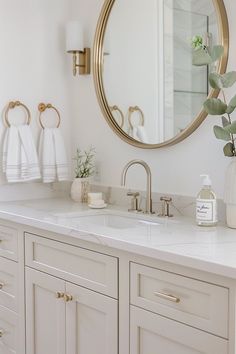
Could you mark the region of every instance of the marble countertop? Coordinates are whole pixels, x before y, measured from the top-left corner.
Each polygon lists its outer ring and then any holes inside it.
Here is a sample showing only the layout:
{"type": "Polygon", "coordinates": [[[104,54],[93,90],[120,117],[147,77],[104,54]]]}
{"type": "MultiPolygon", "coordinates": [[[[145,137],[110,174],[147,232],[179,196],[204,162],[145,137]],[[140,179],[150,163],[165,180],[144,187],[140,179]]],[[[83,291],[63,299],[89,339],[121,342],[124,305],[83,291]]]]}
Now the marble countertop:
{"type": "Polygon", "coordinates": [[[51,199],[47,199],[12,202],[0,202],[0,218],[6,220],[41,229],[58,233],[75,238],[149,257],[200,270],[202,270],[236,279],[236,231],[223,226],[211,227],[198,227],[193,219],[178,217],[168,219],[155,216],[148,217],[138,216],[125,212],[114,207],[108,207],[107,209],[98,211],[90,209],[86,206],[73,202],[69,199],[63,198],[55,198],[51,199]],[[151,222],[140,224],[134,227],[130,227],[114,228],[102,225],[97,225],[83,221],[89,218],[82,218],[85,216],[101,214],[115,214],[132,218],[140,218],[151,222]]]}

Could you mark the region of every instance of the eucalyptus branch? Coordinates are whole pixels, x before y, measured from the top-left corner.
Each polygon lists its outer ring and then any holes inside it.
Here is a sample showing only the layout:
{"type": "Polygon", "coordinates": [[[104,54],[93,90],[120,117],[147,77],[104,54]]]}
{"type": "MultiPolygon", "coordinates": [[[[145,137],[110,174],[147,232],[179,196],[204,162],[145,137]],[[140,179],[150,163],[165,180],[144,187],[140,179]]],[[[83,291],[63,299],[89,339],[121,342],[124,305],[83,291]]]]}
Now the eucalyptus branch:
{"type": "Polygon", "coordinates": [[[95,157],[95,149],[91,146],[86,152],[86,150],[82,153],[80,149],[77,149],[76,154],[77,155],[73,158],[76,162],[75,173],[75,177],[78,178],[87,178],[93,175],[95,171],[94,159],[95,157]]]}
{"type": "MultiPolygon", "coordinates": [[[[216,138],[227,142],[223,149],[225,156],[231,157],[236,155],[236,138],[233,137],[236,133],[236,121],[232,121],[231,114],[236,110],[236,95],[227,103],[226,97],[224,89],[231,87],[236,83],[236,71],[232,71],[224,74],[220,74],[211,70],[209,77],[209,83],[212,88],[221,91],[223,100],[219,98],[208,98],[204,103],[204,110],[210,115],[222,117],[222,126],[216,125],[214,127],[214,131],[216,138]]],[[[217,45],[210,48],[204,45],[202,37],[196,36],[192,38],[193,56],[193,65],[200,66],[208,65],[210,66],[220,60],[223,54],[224,50],[223,46],[217,45]]]]}

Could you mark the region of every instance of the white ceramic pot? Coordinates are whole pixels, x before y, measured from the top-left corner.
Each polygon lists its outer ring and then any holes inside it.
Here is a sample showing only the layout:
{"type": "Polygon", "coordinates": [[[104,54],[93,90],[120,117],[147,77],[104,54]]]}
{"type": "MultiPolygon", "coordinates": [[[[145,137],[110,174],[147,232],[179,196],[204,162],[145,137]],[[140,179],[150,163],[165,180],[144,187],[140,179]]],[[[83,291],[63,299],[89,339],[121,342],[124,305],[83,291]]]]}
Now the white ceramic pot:
{"type": "Polygon", "coordinates": [[[71,186],[71,198],[76,202],[87,203],[88,201],[88,195],[90,187],[89,178],[75,178],[71,186]]]}
{"type": "Polygon", "coordinates": [[[224,203],[225,201],[226,207],[226,215],[227,223],[228,227],[232,228],[236,228],[236,157],[233,157],[226,171],[225,184],[224,203]]]}

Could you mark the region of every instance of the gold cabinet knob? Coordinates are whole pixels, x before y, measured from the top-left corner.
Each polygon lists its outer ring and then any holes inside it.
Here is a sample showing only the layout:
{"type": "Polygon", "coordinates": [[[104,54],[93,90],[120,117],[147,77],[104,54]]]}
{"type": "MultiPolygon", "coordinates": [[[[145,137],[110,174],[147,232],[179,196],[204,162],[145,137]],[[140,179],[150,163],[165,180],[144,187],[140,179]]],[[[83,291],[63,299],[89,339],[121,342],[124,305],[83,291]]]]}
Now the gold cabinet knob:
{"type": "Polygon", "coordinates": [[[56,298],[59,299],[65,298],[64,297],[65,294],[62,292],[57,292],[56,294],[56,298]]]}
{"type": "Polygon", "coordinates": [[[73,300],[73,296],[68,294],[65,294],[64,297],[65,302],[69,302],[73,300]]]}
{"type": "Polygon", "coordinates": [[[2,290],[5,285],[4,283],[0,283],[0,290],[2,290]]]}
{"type": "Polygon", "coordinates": [[[2,338],[5,332],[3,331],[5,330],[0,329],[0,338],[2,338]]]}

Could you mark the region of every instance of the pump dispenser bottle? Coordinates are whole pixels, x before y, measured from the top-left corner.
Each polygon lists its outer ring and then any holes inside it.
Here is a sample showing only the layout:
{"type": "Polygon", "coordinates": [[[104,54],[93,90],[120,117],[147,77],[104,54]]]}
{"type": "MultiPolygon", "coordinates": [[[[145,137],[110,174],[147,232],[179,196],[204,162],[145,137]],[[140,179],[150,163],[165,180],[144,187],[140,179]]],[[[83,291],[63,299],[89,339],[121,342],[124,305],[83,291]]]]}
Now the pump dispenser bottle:
{"type": "Polygon", "coordinates": [[[203,179],[203,185],[201,190],[197,196],[196,207],[196,221],[199,226],[213,226],[217,225],[217,203],[216,196],[212,189],[212,184],[209,175],[200,175],[203,179]]]}

